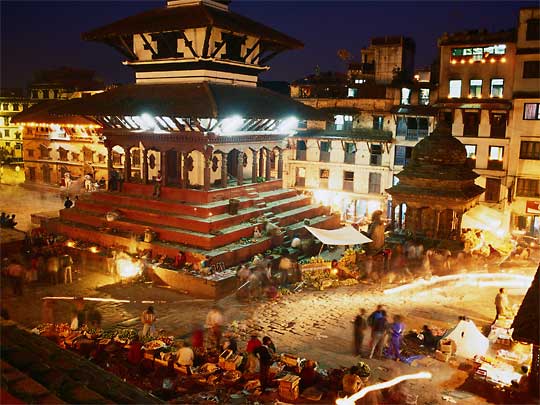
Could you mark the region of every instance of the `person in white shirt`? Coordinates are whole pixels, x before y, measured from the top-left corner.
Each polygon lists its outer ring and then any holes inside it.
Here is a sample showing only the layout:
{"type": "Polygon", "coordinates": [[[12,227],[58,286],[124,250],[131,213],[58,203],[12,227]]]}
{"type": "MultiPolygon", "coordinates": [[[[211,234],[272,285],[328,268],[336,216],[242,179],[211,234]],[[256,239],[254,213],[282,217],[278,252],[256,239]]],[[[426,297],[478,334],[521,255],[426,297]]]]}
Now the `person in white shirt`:
{"type": "Polygon", "coordinates": [[[190,342],[186,341],[185,342],[181,342],[181,346],[177,352],[176,353],[176,363],[182,366],[192,366],[194,361],[194,353],[191,347],[189,347],[189,343],[190,342]]]}

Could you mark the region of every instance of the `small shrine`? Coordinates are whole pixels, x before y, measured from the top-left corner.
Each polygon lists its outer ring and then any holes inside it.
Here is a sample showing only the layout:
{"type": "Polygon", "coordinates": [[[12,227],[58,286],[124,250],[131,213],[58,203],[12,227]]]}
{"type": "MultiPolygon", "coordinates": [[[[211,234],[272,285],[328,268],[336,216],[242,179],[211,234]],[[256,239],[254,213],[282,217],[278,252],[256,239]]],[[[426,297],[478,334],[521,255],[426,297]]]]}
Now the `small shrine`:
{"type": "Polygon", "coordinates": [[[386,190],[392,197],[392,218],[395,223],[395,211],[398,207],[398,228],[403,228],[415,234],[421,234],[434,239],[459,239],[461,234],[461,222],[463,214],[468,210],[477,205],[480,195],[484,192],[483,188],[475,184],[475,179],[479,176],[467,165],[467,156],[465,147],[459,140],[452,136],[451,129],[443,123],[439,123],[433,132],[414,147],[411,160],[398,175],[399,183],[386,190]]]}

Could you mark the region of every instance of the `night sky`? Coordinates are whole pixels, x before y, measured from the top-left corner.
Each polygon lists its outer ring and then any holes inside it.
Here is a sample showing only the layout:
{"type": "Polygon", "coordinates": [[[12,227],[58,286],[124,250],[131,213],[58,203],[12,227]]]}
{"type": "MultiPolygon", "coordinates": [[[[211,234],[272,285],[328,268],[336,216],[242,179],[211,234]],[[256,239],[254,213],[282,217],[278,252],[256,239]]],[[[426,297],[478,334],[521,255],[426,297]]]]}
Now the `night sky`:
{"type": "MultiPolygon", "coordinates": [[[[368,45],[371,37],[389,35],[404,35],[413,37],[416,42],[416,67],[428,66],[437,55],[436,40],[442,33],[484,28],[494,31],[516,27],[519,8],[536,6],[537,2],[510,1],[452,2],[423,2],[305,1],[235,1],[231,5],[232,10],[275,28],[304,42],[305,49],[283,53],[270,62],[272,69],[260,77],[265,80],[282,80],[291,81],[313,72],[318,64],[321,70],[345,70],[345,64],[336,56],[338,49],[346,49],[358,58],[361,48],[368,45]]],[[[81,41],[81,33],[149,9],[164,6],[167,1],[68,1],[54,2],[8,1],[0,0],[1,30],[1,87],[25,87],[35,70],[67,66],[92,69],[108,83],[122,83],[134,81],[132,70],[120,64],[124,57],[105,44],[81,41]]]]}

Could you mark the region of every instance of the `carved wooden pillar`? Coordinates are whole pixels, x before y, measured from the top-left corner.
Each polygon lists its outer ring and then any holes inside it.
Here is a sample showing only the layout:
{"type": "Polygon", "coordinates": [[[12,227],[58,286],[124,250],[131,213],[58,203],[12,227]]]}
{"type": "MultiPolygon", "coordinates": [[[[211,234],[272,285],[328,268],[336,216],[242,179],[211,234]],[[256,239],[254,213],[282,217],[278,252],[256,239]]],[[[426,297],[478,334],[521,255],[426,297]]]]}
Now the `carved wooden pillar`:
{"type": "Polygon", "coordinates": [[[282,179],[283,177],[283,150],[279,149],[278,164],[278,179],[282,179]]]}
{"type": "Polygon", "coordinates": [[[183,173],[182,180],[182,188],[188,188],[189,184],[189,169],[188,162],[189,152],[184,152],[182,153],[183,157],[182,159],[183,161],[183,165],[182,169],[183,173]]]}
{"type": "Polygon", "coordinates": [[[261,177],[265,176],[264,175],[264,148],[261,148],[259,151],[259,172],[258,176],[261,177]]]}
{"type": "Polygon", "coordinates": [[[183,152],[179,151],[178,154],[178,170],[177,168],[178,176],[178,180],[181,187],[183,187],[183,172],[182,168],[183,158],[183,152]]]}
{"type": "Polygon", "coordinates": [[[253,155],[252,166],[252,183],[257,183],[258,171],[258,151],[256,150],[252,150],[253,155]]]}
{"type": "Polygon", "coordinates": [[[148,182],[148,149],[144,148],[143,150],[142,163],[142,180],[144,184],[147,184],[148,182]]]}
{"type": "Polygon", "coordinates": [[[228,184],[228,153],[224,152],[221,152],[221,184],[223,188],[226,188],[228,184]]]}
{"type": "Polygon", "coordinates": [[[399,229],[403,229],[403,203],[401,203],[399,204],[398,215],[398,223],[399,229]]]}
{"type": "Polygon", "coordinates": [[[124,148],[125,152],[124,171],[124,178],[126,182],[129,182],[131,177],[131,146],[125,146],[124,148]]]}
{"type": "Polygon", "coordinates": [[[464,213],[464,211],[457,211],[456,213],[457,217],[457,221],[456,234],[457,240],[460,240],[461,238],[461,231],[462,217],[464,213]]]}
{"type": "Polygon", "coordinates": [[[271,179],[271,163],[270,154],[274,152],[266,148],[266,152],[265,171],[265,180],[268,181],[271,179]]]}
{"type": "Polygon", "coordinates": [[[167,163],[167,152],[160,151],[160,165],[163,182],[163,185],[167,185],[168,183],[167,163]]]}
{"type": "Polygon", "coordinates": [[[237,179],[238,185],[242,185],[243,183],[243,171],[244,165],[243,167],[244,159],[244,154],[243,152],[239,152],[238,154],[237,161],[237,179]]]}
{"type": "Polygon", "coordinates": [[[107,146],[107,190],[111,192],[111,188],[110,181],[113,170],[113,150],[112,146],[107,146]]]}
{"type": "Polygon", "coordinates": [[[441,211],[437,209],[435,211],[434,209],[435,215],[434,234],[434,238],[437,239],[438,239],[439,231],[440,227],[440,223],[441,211]]]}
{"type": "Polygon", "coordinates": [[[395,228],[395,222],[396,206],[394,201],[392,199],[391,214],[391,225],[393,231],[395,228]]]}
{"type": "Polygon", "coordinates": [[[211,165],[212,161],[213,149],[211,146],[207,146],[204,150],[203,154],[204,156],[204,162],[203,181],[203,185],[204,191],[208,191],[210,189],[211,175],[211,165]]]}

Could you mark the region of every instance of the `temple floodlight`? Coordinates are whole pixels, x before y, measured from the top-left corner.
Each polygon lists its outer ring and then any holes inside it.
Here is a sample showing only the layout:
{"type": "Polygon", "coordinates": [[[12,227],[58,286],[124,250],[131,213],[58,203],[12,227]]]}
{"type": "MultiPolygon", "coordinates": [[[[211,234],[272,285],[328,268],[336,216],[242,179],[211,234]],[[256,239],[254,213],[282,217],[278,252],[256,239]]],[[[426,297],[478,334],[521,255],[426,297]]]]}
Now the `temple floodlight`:
{"type": "Polygon", "coordinates": [[[298,128],[298,124],[299,122],[298,118],[292,116],[285,119],[279,124],[277,132],[282,133],[289,133],[294,131],[298,128]]]}
{"type": "Polygon", "coordinates": [[[221,133],[224,134],[228,134],[232,133],[241,129],[244,123],[244,119],[239,115],[234,115],[223,120],[220,126],[221,133]]]}

